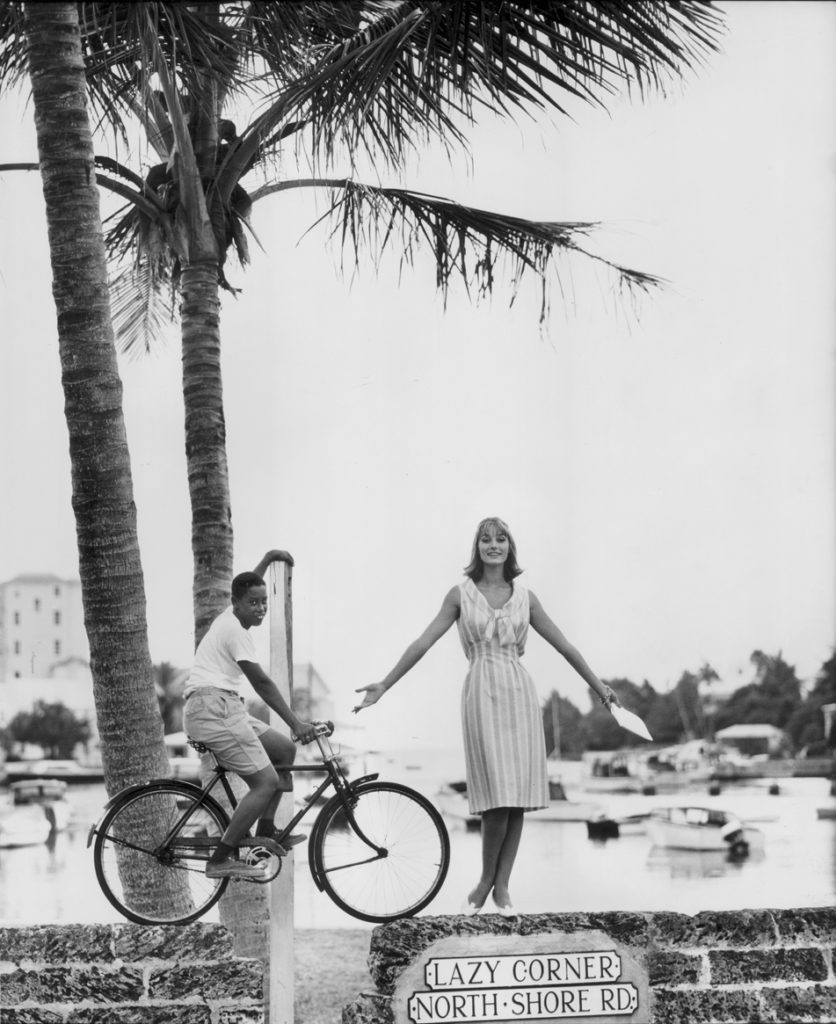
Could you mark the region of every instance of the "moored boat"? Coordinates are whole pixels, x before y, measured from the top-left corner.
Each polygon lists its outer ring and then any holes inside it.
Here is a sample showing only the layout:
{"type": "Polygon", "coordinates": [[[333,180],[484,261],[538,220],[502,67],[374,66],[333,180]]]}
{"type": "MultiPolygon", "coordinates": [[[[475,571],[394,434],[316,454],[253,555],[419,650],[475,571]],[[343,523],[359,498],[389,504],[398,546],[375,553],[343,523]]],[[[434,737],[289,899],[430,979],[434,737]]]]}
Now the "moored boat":
{"type": "Polygon", "coordinates": [[[655,807],[650,813],[646,822],[646,829],[654,845],[693,850],[725,850],[736,856],[745,856],[752,848],[759,849],[764,846],[764,835],[761,830],[746,824],[733,814],[719,809],[696,806],[655,807]]]}
{"type": "MultiPolygon", "coordinates": [[[[535,822],[578,822],[585,821],[600,810],[600,805],[590,802],[577,802],[568,798],[561,787],[550,781],[550,801],[548,806],[532,812],[529,820],[535,822]]],[[[452,819],[462,821],[467,829],[479,829],[482,815],[470,813],[467,797],[465,781],[457,781],[445,785],[435,794],[434,801],[444,815],[452,819]]]]}
{"type": "Polygon", "coordinates": [[[587,819],[586,823],[588,839],[602,839],[617,838],[626,834],[642,834],[646,832],[646,824],[649,814],[641,813],[616,817],[601,813],[587,819]]]}
{"type": "Polygon", "coordinates": [[[51,826],[42,808],[35,805],[27,805],[17,806],[10,802],[0,808],[0,848],[11,848],[38,845],[45,843],[51,833],[51,826]]]}
{"type": "Polygon", "coordinates": [[[6,761],[6,782],[11,783],[22,781],[57,779],[72,783],[84,783],[101,782],[104,778],[103,767],[95,765],[83,765],[73,760],[58,760],[43,759],[34,761],[6,761]]]}
{"type": "Polygon", "coordinates": [[[67,784],[64,780],[50,779],[29,779],[10,784],[14,807],[36,806],[40,808],[48,822],[52,831],[62,831],[68,828],[72,814],[72,807],[66,795],[67,784]]]}

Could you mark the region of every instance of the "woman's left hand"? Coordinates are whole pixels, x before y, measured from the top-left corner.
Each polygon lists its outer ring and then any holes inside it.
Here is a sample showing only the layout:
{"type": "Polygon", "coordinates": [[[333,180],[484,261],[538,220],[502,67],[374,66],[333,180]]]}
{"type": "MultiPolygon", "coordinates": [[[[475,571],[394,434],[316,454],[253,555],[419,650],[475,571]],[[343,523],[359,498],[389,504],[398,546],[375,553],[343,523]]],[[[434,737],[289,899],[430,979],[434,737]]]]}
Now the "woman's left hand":
{"type": "Polygon", "coordinates": [[[378,702],[388,688],[382,683],[375,683],[364,687],[358,688],[355,692],[364,694],[363,702],[353,708],[353,713],[357,712],[378,702]]]}

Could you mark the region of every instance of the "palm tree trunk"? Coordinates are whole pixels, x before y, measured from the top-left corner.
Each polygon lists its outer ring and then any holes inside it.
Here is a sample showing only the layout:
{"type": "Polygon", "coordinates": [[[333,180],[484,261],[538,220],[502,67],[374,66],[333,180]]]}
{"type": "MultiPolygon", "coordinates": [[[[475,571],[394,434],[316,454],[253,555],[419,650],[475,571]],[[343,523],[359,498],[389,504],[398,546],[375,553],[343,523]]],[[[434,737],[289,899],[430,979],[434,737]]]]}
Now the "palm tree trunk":
{"type": "Polygon", "coordinates": [[[160,717],[156,703],[151,662],[148,650],[144,586],[138,546],[130,464],[122,411],[122,388],[117,366],[109,304],[107,275],[76,7],[74,3],[25,3],[25,15],[41,174],[45,198],[72,473],[72,500],[76,522],[85,624],[90,644],[96,706],[108,791],[112,792],[133,781],[168,772],[160,717]]]}
{"type": "Polygon", "coordinates": [[[218,259],[207,258],[191,262],[183,268],[181,283],[182,359],[187,469],[192,512],[192,544],[194,565],[193,592],[196,646],[213,620],[229,603],[229,587],[233,574],[233,543],[220,354],[218,259]]]}
{"type": "MultiPolygon", "coordinates": [[[[190,239],[191,252],[202,251],[204,256],[184,266],[181,281],[182,360],[186,434],[187,469],[192,511],[192,539],[194,566],[195,645],[199,642],[215,617],[229,604],[229,585],[233,575],[233,533],[231,517],[220,355],[218,260],[207,255],[215,240],[207,237],[190,239]]],[[[220,921],[232,932],[235,955],[260,957],[269,970],[267,944],[269,909],[264,886],[232,886],[220,901],[220,921]]],[[[239,799],[246,791],[246,786],[236,775],[228,777],[239,799]]],[[[210,767],[204,758],[201,772],[205,779],[210,767]]],[[[225,796],[218,798],[229,809],[225,796]]]]}
{"type": "MultiPolygon", "coordinates": [[[[122,411],[122,389],[116,359],[108,293],[108,284],[76,3],[25,3],[25,22],[41,174],[45,199],[72,474],[72,502],[75,515],[85,626],[90,646],[94,696],[108,794],[134,782],[169,773],[161,719],[157,705],[147,638],[145,592],[138,545],[130,463],[122,411]]],[[[125,860],[119,865],[127,889],[139,886],[148,900],[187,907],[189,895],[180,879],[168,879],[150,866],[125,860]]]]}

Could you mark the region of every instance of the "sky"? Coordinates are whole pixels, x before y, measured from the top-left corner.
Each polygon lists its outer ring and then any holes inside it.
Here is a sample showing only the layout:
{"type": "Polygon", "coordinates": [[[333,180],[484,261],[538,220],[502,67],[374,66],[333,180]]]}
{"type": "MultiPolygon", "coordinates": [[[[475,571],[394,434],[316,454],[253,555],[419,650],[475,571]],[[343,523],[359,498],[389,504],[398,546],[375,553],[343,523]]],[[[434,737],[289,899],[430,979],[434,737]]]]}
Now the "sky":
{"type": "MultiPolygon", "coordinates": [[[[538,289],[524,287],[511,308],[507,277],[478,305],[454,284],[445,310],[427,254],[401,270],[393,257],[340,276],[340,253],[322,228],[304,233],[325,207],[323,198],[286,192],[255,204],[252,266],[227,268],[239,296],[223,298],[224,380],[237,571],[253,567],[269,547],[292,552],[294,660],[312,662],[332,690],[337,718],[353,742],[404,747],[459,743],[459,694],[467,666],[454,629],[374,708],[352,718],[355,688],[381,679],[462,577],[478,520],[496,514],[510,523],[527,585],[601,678],[646,680],[662,692],[708,661],[729,689],[752,681],[751,652],[780,653],[810,682],[833,650],[836,619],[836,445],[834,441],[834,284],[836,265],[836,3],[731,3],[721,5],[727,16],[722,51],[661,96],[616,98],[606,111],[577,107],[574,120],[540,117],[512,124],[485,117],[471,133],[472,163],[427,149],[399,184],[524,217],[601,223],[589,247],[668,282],[634,306],[619,296],[612,279],[579,260],[561,261],[549,321],[540,328],[538,289]]],[[[35,174],[0,175],[0,313],[2,317],[0,581],[28,571],[78,576],[66,435],[40,181],[35,174]]],[[[190,530],[177,328],[146,359],[120,359],[147,600],[151,657],[188,668],[193,648],[190,530]]],[[[587,685],[533,632],[524,661],[544,698],[554,688],[586,711],[587,685]]],[[[7,97],[0,102],[3,161],[36,159],[31,112],[7,97]]]]}

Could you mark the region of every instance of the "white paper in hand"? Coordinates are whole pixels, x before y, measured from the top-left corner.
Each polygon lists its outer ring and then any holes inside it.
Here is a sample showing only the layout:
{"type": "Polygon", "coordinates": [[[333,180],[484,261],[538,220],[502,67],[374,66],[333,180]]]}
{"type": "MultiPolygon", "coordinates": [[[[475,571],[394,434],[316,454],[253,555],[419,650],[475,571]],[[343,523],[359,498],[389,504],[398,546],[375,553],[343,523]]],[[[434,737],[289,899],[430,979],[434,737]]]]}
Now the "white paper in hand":
{"type": "Polygon", "coordinates": [[[642,719],[634,713],[613,703],[609,705],[609,709],[620,726],[647,740],[652,740],[652,737],[642,719]]]}

